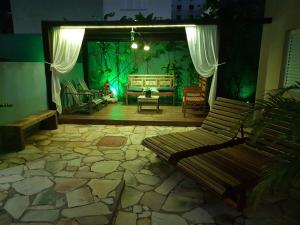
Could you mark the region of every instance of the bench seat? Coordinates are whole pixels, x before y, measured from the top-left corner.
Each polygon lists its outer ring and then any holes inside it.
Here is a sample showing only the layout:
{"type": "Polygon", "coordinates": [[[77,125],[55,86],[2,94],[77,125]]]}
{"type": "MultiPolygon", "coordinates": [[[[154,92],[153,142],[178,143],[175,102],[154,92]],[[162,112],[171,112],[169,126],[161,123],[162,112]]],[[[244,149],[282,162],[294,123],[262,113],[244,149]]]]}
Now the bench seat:
{"type": "Polygon", "coordinates": [[[175,84],[175,79],[174,75],[170,75],[158,74],[160,75],[152,74],[129,74],[128,77],[128,83],[126,87],[126,104],[128,104],[128,100],[129,96],[136,96],[144,95],[144,90],[147,88],[153,88],[157,90],[157,92],[153,92],[152,95],[159,96],[169,96],[173,98],[173,104],[175,104],[176,93],[175,84]]]}
{"type": "Polygon", "coordinates": [[[51,130],[57,129],[58,125],[57,118],[57,112],[53,110],[48,110],[46,111],[40,112],[26,117],[21,120],[14,123],[8,124],[0,125],[0,149],[7,151],[17,151],[21,150],[25,148],[25,131],[26,129],[39,123],[41,123],[40,129],[51,130]]]}

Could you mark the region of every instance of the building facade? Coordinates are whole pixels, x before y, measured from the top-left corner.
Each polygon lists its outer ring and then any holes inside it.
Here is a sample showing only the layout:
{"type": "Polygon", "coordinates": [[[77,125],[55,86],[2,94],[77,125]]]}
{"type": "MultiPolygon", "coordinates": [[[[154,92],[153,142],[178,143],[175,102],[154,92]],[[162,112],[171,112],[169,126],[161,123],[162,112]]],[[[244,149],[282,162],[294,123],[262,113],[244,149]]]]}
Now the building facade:
{"type": "Polygon", "coordinates": [[[172,0],[172,19],[175,20],[190,20],[199,18],[200,16],[201,9],[203,5],[205,2],[205,0],[172,0]]]}
{"type": "Polygon", "coordinates": [[[127,17],[134,18],[134,16],[140,13],[146,16],[152,13],[153,13],[154,17],[155,17],[159,19],[171,19],[171,10],[172,0],[121,0],[123,1],[117,0],[103,0],[103,15],[109,14],[110,13],[114,13],[114,17],[109,17],[106,19],[111,20],[118,20],[125,16],[127,17]]]}

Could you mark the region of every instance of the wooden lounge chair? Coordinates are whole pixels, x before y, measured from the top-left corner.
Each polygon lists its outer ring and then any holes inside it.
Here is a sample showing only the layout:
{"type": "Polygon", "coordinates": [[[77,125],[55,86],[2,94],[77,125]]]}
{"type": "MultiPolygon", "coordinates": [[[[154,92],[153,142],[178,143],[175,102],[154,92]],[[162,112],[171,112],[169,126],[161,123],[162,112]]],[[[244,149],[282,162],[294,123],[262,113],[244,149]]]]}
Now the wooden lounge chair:
{"type": "Polygon", "coordinates": [[[261,177],[263,170],[267,163],[280,153],[293,149],[300,149],[300,144],[295,145],[281,139],[289,130],[289,123],[284,122],[280,123],[276,122],[276,124],[274,123],[267,124],[259,138],[254,138],[253,134],[246,142],[246,143],[214,151],[196,155],[182,159],[177,163],[177,167],[193,178],[199,183],[216,194],[232,206],[242,211],[246,205],[246,198],[247,192],[255,186],[261,177]]]}
{"type": "Polygon", "coordinates": [[[239,144],[244,142],[242,127],[242,123],[246,116],[246,113],[249,109],[249,104],[238,101],[218,97],[216,100],[211,110],[200,128],[191,131],[174,133],[146,138],[143,140],[142,144],[155,152],[158,156],[167,161],[175,163],[182,158],[214,150],[239,144]],[[237,135],[240,130],[242,135],[242,138],[237,138],[237,135]]]}
{"type": "Polygon", "coordinates": [[[67,80],[63,80],[65,81],[62,81],[63,97],[63,107],[64,105],[63,111],[70,113],[72,113],[78,111],[86,111],[91,114],[96,111],[98,111],[101,105],[101,104],[105,104],[105,100],[101,98],[97,99],[93,98],[93,94],[85,92],[81,92],[77,91],[71,82],[67,80]]]}
{"type": "Polygon", "coordinates": [[[78,87],[77,89],[83,92],[85,92],[89,94],[92,94],[94,99],[95,98],[98,99],[103,98],[103,92],[99,90],[91,89],[89,89],[85,81],[83,80],[78,80],[77,87],[78,87]]]}

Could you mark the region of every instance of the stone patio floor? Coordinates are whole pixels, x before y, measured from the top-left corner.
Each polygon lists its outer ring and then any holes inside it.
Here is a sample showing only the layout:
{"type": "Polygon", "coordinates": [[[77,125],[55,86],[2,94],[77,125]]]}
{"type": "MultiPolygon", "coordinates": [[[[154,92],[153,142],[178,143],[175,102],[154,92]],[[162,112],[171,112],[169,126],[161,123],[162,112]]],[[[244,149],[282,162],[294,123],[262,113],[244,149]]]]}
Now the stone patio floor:
{"type": "MultiPolygon", "coordinates": [[[[134,126],[78,125],[59,125],[59,129],[52,131],[40,131],[26,139],[28,143],[25,150],[15,153],[1,153],[0,158],[0,225],[101,225],[108,224],[113,216],[115,225],[200,225],[231,224],[231,219],[240,213],[229,207],[170,165],[162,161],[148,149],[141,145],[141,141],[146,137],[174,132],[196,129],[191,127],[134,126]],[[127,143],[120,147],[109,147],[98,145],[99,141],[105,136],[120,136],[127,137],[127,143]],[[112,212],[117,203],[123,179],[126,182],[115,217],[112,212]]],[[[271,200],[268,205],[256,211],[249,209],[245,211],[249,218],[245,224],[281,224],[279,219],[285,211],[271,200]]]]}

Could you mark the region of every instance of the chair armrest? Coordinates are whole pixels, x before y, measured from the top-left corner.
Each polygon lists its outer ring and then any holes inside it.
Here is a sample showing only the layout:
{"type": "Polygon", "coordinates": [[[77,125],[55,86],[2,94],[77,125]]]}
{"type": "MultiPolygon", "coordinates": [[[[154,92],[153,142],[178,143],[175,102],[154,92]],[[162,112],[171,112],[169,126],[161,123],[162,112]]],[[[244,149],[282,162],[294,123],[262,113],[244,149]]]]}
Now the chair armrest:
{"type": "Polygon", "coordinates": [[[236,145],[238,145],[244,143],[248,139],[246,138],[239,138],[237,139],[232,139],[226,142],[218,144],[212,145],[208,145],[202,146],[195,148],[182,151],[178,152],[175,153],[170,156],[169,161],[174,164],[177,164],[177,162],[184,158],[190,157],[195,155],[204,153],[208,152],[225,148],[229,147],[233,147],[236,145]]]}

